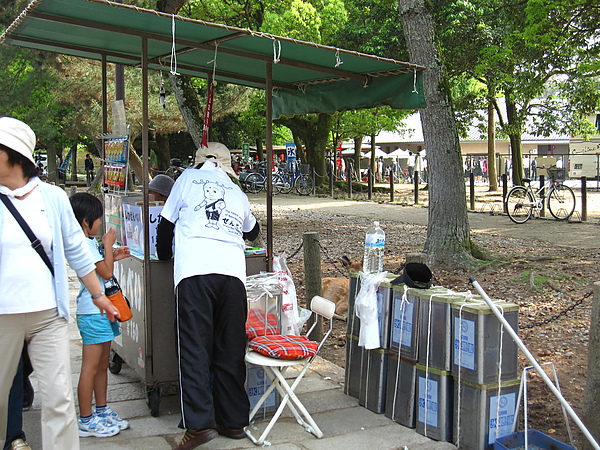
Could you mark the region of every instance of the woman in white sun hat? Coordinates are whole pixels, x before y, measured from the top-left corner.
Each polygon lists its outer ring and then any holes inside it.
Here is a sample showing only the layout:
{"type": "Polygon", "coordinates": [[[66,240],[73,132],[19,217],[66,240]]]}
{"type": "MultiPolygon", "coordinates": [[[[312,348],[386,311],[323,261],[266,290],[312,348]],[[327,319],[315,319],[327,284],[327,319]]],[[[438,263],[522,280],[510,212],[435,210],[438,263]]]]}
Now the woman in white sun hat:
{"type": "Polygon", "coordinates": [[[69,315],[69,292],[66,262],[82,278],[96,305],[112,321],[118,316],[118,311],[104,294],[96,276],[94,260],[85,241],[85,236],[73,213],[66,193],[61,188],[39,181],[33,156],[36,140],[35,134],[29,126],[19,120],[9,117],[0,117],[0,235],[0,346],[3,352],[3,362],[0,366],[0,440],[5,440],[9,391],[18,366],[24,341],[28,341],[28,351],[38,380],[42,403],[42,440],[44,449],[79,449],[79,441],[71,378],[68,325],[69,315]],[[31,241],[16,217],[20,217],[34,235],[31,241]]]}

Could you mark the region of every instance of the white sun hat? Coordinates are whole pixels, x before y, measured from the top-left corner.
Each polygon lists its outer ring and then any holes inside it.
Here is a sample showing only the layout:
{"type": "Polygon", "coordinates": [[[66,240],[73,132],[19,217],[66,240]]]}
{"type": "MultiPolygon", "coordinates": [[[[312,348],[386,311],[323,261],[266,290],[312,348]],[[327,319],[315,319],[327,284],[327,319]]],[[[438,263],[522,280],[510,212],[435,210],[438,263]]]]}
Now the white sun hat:
{"type": "Polygon", "coordinates": [[[223,144],[216,142],[209,142],[207,147],[201,147],[197,150],[195,160],[196,165],[204,162],[209,159],[216,163],[218,167],[219,167],[232,177],[236,178],[237,176],[231,165],[231,158],[229,149],[223,144]]]}
{"type": "Polygon", "coordinates": [[[17,119],[10,117],[0,117],[0,143],[29,159],[35,165],[33,154],[36,142],[36,136],[32,129],[25,123],[17,119]]]}

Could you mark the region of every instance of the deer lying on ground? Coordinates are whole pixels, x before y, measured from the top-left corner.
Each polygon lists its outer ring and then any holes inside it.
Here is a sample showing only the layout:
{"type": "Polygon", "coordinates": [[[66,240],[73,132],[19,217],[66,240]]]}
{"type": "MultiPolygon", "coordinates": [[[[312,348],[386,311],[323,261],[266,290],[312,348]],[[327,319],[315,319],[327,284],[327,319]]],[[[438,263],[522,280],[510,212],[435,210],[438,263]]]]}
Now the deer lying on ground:
{"type": "MultiPolygon", "coordinates": [[[[335,303],[336,307],[334,317],[343,320],[347,320],[348,308],[348,301],[350,281],[347,277],[342,276],[338,277],[328,277],[322,278],[322,291],[321,296],[335,303]]],[[[357,272],[362,270],[362,262],[353,262],[351,259],[344,255],[341,259],[342,264],[346,269],[348,273],[353,272],[357,272]]]]}

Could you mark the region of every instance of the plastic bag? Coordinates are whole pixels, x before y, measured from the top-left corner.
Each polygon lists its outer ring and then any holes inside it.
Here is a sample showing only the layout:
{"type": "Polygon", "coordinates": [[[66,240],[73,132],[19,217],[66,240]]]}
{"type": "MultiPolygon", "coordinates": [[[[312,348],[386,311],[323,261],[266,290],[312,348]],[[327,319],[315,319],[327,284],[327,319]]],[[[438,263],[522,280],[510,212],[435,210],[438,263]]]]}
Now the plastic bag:
{"type": "Polygon", "coordinates": [[[376,291],[382,281],[386,278],[387,272],[375,273],[366,273],[360,272],[360,277],[361,287],[355,299],[355,314],[360,320],[359,342],[358,345],[363,347],[368,350],[380,347],[379,316],[376,291]]]}
{"type": "MultiPolygon", "coordinates": [[[[273,270],[277,275],[278,283],[283,292],[282,299],[282,305],[281,324],[282,334],[287,335],[299,335],[302,324],[306,321],[308,317],[304,318],[304,321],[300,325],[300,316],[297,304],[297,298],[295,286],[292,277],[292,275],[287,265],[286,254],[284,253],[279,256],[275,256],[273,260],[273,270]]],[[[310,310],[308,313],[310,317],[310,310]]]]}

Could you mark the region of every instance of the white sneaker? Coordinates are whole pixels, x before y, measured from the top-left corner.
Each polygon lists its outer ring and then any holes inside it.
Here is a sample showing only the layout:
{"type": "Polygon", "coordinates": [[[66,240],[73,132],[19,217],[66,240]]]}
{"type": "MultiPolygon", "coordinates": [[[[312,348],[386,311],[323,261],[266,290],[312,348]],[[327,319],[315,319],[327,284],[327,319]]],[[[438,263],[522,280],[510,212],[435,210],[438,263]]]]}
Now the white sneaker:
{"type": "Polygon", "coordinates": [[[81,418],[78,419],[79,433],[79,437],[100,437],[98,438],[109,437],[117,435],[120,431],[119,427],[108,423],[102,418],[94,414],[92,418],[87,422],[83,422],[81,418]]]}
{"type": "Polygon", "coordinates": [[[105,420],[108,424],[118,426],[119,430],[124,430],[129,428],[129,423],[127,420],[120,418],[120,416],[109,407],[111,406],[106,406],[104,410],[100,412],[96,409],[95,414],[99,417],[105,420]]]}

